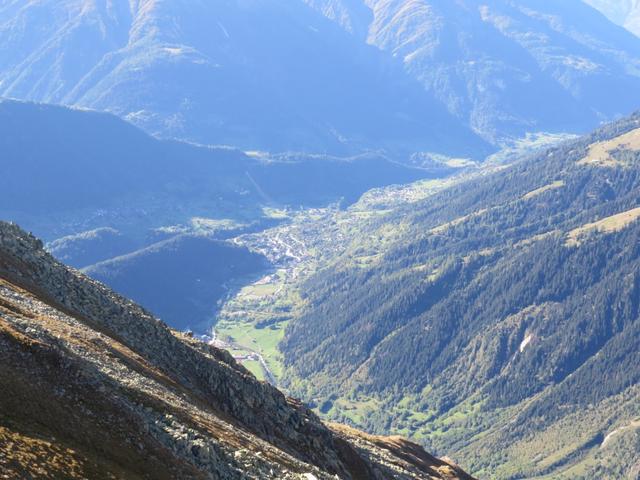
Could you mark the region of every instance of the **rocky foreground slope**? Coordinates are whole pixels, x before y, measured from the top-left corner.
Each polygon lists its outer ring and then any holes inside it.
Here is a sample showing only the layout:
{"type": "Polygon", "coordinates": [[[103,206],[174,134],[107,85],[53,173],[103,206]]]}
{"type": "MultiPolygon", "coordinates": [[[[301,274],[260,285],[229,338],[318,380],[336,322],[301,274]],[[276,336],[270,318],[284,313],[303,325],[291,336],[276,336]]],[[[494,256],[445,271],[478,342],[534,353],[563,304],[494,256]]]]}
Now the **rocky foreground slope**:
{"type": "Polygon", "coordinates": [[[374,437],[340,426],[326,426],[308,408],[268,385],[258,381],[226,353],[174,331],[131,302],[113,293],[106,287],[55,261],[42,247],[41,242],[14,225],[0,222],[0,386],[0,478],[100,478],[325,479],[471,479],[456,466],[427,454],[420,447],[400,438],[374,437]]]}

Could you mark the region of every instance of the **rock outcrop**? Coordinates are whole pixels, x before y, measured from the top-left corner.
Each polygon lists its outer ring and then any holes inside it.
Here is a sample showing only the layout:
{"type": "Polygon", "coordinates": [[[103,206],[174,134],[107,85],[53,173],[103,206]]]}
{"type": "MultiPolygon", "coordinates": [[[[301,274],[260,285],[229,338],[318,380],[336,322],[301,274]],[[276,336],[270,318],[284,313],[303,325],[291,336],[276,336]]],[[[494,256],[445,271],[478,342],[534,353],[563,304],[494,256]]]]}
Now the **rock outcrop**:
{"type": "Polygon", "coordinates": [[[0,478],[76,478],[331,479],[471,479],[455,465],[430,456],[419,447],[403,439],[374,437],[344,427],[324,425],[312,411],[266,383],[259,382],[225,352],[172,330],[131,301],[56,261],[44,250],[41,242],[12,224],[0,223],[0,386],[0,478]]]}

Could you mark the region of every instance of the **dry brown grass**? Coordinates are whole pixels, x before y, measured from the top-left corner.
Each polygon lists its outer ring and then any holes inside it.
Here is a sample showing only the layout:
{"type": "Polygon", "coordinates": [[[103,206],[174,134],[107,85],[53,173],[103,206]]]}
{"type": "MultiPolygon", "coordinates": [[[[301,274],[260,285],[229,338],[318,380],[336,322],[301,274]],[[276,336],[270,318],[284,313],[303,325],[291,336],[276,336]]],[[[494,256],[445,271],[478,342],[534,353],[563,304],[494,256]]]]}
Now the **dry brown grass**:
{"type": "Polygon", "coordinates": [[[488,211],[486,208],[481,210],[477,211],[459,218],[453,220],[449,222],[436,227],[431,229],[430,233],[435,234],[443,233],[450,228],[459,225],[472,218],[482,215],[488,211]]]}
{"type": "Polygon", "coordinates": [[[592,232],[603,233],[613,233],[622,230],[637,220],[640,216],[640,207],[639,207],[605,218],[595,222],[586,224],[567,233],[566,246],[576,246],[580,245],[582,237],[592,232]]]}
{"type": "Polygon", "coordinates": [[[610,140],[596,143],[591,146],[586,157],[578,161],[578,165],[586,165],[600,167],[624,167],[625,165],[610,154],[617,149],[636,151],[640,151],[640,127],[620,136],[610,140]]]}
{"type": "Polygon", "coordinates": [[[0,425],[0,478],[7,479],[30,478],[53,479],[61,478],[76,479],[84,478],[85,472],[84,461],[74,450],[57,445],[49,441],[20,433],[0,425]]]}
{"type": "Polygon", "coordinates": [[[566,183],[562,180],[560,180],[532,191],[526,194],[521,198],[524,200],[528,200],[536,197],[548,191],[564,187],[566,183]]]}

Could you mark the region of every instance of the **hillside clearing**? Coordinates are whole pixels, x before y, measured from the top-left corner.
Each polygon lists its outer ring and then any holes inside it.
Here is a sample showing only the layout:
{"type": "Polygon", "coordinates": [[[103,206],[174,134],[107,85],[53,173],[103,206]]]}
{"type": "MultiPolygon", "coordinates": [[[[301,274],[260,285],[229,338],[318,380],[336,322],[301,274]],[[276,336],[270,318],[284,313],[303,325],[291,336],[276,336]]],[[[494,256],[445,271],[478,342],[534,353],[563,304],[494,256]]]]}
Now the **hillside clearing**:
{"type": "Polygon", "coordinates": [[[625,134],[607,141],[597,142],[590,146],[587,156],[577,162],[578,165],[584,165],[602,167],[624,167],[626,164],[612,157],[612,153],[617,150],[623,150],[640,151],[640,127],[625,134]]]}
{"type": "Polygon", "coordinates": [[[530,192],[526,194],[521,198],[524,200],[528,200],[532,198],[536,197],[548,191],[564,187],[566,183],[562,180],[559,180],[552,183],[539,188],[530,192]]]}
{"type": "Polygon", "coordinates": [[[565,244],[567,246],[576,246],[580,245],[582,237],[593,231],[600,233],[614,233],[622,230],[637,220],[640,215],[640,207],[639,207],[605,218],[595,222],[586,224],[569,232],[565,244]]]}

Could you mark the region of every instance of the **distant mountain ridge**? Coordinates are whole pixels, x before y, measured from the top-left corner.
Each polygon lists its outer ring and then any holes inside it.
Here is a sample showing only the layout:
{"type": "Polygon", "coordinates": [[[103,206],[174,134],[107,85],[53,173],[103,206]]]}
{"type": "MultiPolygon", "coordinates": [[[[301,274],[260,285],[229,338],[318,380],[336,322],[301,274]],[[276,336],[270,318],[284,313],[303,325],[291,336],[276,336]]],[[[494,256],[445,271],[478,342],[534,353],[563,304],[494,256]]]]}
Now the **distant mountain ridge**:
{"type": "Polygon", "coordinates": [[[232,145],[247,150],[324,152],[342,155],[383,148],[402,158],[414,152],[433,152],[455,157],[484,158],[494,147],[530,132],[584,132],[605,120],[630,113],[640,105],[640,39],[620,29],[580,0],[547,3],[537,0],[462,0],[457,2],[356,0],[294,0],[286,2],[224,0],[220,2],[94,0],[19,2],[0,1],[0,96],[108,110],[155,134],[203,143],[232,145]]]}
{"type": "Polygon", "coordinates": [[[122,235],[134,235],[138,241],[144,241],[149,229],[184,223],[197,216],[251,222],[261,218],[263,206],[318,206],[340,201],[353,202],[368,189],[390,183],[404,183],[430,176],[428,171],[407,167],[376,153],[345,158],[303,154],[278,158],[249,156],[237,149],[202,147],[181,142],[155,139],[129,123],[109,114],[26,102],[0,100],[0,146],[3,152],[2,162],[7,174],[0,177],[0,187],[7,197],[0,202],[0,215],[7,219],[20,222],[49,241],[101,227],[116,228],[122,235]]]}
{"type": "Polygon", "coordinates": [[[117,230],[109,227],[103,227],[62,237],[50,242],[46,246],[48,251],[58,259],[66,264],[76,268],[81,268],[118,256],[128,253],[135,249],[136,245],[117,230]]]}
{"type": "Polygon", "coordinates": [[[588,4],[601,11],[614,22],[624,27],[636,35],[640,36],[640,2],[637,0],[585,0],[588,4]]]}
{"type": "Polygon", "coordinates": [[[411,151],[432,150],[458,155],[489,151],[489,147],[455,119],[415,82],[404,75],[401,66],[375,49],[359,42],[298,0],[287,2],[225,0],[221,2],[96,0],[53,1],[20,3],[5,0],[0,5],[0,96],[94,108],[116,113],[151,132],[201,143],[231,145],[244,149],[278,151],[306,151],[348,154],[372,148],[398,148],[411,151]]]}

